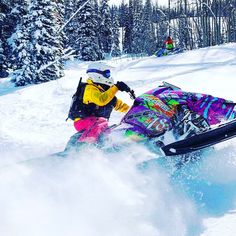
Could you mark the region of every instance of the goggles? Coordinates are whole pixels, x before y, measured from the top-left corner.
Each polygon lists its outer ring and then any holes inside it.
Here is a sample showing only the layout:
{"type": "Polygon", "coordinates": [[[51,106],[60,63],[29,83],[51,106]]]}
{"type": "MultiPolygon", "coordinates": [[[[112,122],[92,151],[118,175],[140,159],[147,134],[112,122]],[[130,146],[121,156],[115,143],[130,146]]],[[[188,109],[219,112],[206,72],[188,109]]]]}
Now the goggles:
{"type": "Polygon", "coordinates": [[[97,73],[102,75],[106,78],[108,78],[112,75],[111,74],[110,70],[101,71],[96,69],[89,69],[88,68],[87,73],[97,73]]]}

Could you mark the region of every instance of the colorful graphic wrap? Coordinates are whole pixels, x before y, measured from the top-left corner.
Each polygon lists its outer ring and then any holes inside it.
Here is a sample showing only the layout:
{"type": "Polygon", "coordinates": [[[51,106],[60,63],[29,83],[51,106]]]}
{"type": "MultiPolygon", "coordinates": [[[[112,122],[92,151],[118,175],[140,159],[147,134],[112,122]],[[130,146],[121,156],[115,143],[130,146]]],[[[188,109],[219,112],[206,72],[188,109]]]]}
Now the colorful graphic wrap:
{"type": "Polygon", "coordinates": [[[197,113],[197,114],[201,115],[207,120],[210,125],[218,124],[224,121],[226,121],[235,117],[235,113],[234,109],[235,105],[232,101],[228,101],[222,98],[215,97],[210,95],[197,93],[193,93],[185,92],[180,90],[176,91],[172,90],[166,90],[164,91],[158,95],[161,100],[165,102],[170,106],[172,106],[173,100],[174,100],[176,104],[180,105],[187,105],[190,110],[197,113]]]}
{"type": "Polygon", "coordinates": [[[136,99],[132,107],[123,119],[123,122],[127,123],[133,126],[132,130],[138,132],[136,133],[144,134],[148,136],[157,136],[163,133],[168,130],[171,130],[174,125],[172,121],[175,114],[178,106],[186,105],[192,111],[197,113],[202,116],[207,120],[210,125],[218,124],[224,121],[232,119],[236,117],[236,112],[234,111],[235,103],[228,101],[224,99],[205,94],[195,93],[186,92],[181,90],[174,90],[171,88],[162,86],[151,90],[143,94],[136,99]]]}

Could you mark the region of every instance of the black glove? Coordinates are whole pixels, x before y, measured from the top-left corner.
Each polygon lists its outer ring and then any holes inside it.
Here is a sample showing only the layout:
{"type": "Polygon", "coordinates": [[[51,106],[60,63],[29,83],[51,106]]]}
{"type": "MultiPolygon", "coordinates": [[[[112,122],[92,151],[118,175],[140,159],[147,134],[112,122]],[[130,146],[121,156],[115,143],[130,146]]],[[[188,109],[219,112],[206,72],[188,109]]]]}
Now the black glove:
{"type": "Polygon", "coordinates": [[[121,91],[130,92],[130,88],[127,86],[129,85],[127,85],[123,82],[121,81],[119,81],[115,84],[117,88],[121,91]]]}

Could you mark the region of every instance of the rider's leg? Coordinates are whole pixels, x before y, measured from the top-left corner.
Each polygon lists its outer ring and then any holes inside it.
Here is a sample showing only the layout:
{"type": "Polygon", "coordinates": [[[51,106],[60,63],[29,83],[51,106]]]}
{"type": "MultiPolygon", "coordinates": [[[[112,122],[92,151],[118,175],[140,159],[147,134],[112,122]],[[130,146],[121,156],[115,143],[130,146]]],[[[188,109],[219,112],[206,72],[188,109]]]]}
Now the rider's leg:
{"type": "Polygon", "coordinates": [[[83,142],[95,143],[97,142],[99,137],[108,127],[108,120],[102,117],[95,117],[91,116],[91,117],[84,118],[75,122],[74,125],[75,129],[79,132],[83,131],[82,135],[79,137],[78,141],[83,142]]]}

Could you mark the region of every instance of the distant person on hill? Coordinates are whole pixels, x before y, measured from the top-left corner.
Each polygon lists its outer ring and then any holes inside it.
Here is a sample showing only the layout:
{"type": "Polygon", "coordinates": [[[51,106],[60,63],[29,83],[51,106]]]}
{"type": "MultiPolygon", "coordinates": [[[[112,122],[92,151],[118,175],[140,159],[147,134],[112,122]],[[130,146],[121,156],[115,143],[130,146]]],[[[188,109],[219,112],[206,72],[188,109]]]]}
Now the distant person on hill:
{"type": "Polygon", "coordinates": [[[174,48],[174,44],[172,39],[169,35],[165,41],[164,40],[164,45],[167,50],[171,50],[171,52],[174,48]]]}

